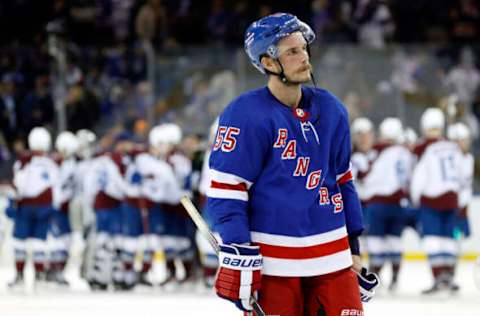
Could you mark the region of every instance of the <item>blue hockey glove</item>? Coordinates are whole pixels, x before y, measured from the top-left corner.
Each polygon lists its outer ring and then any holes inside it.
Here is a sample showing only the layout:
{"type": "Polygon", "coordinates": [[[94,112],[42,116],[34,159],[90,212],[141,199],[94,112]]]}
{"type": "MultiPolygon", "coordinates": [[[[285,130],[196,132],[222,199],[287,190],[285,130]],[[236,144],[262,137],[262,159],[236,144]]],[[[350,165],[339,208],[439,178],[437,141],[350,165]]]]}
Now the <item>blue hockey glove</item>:
{"type": "Polygon", "coordinates": [[[9,199],[8,204],[5,210],[5,213],[7,217],[13,220],[15,219],[16,215],[17,208],[16,205],[15,201],[13,199],[9,199]]]}
{"type": "Polygon", "coordinates": [[[464,238],[468,238],[470,235],[470,230],[468,216],[468,212],[466,207],[460,209],[455,216],[455,227],[463,237],[464,238]]]}
{"type": "Polygon", "coordinates": [[[137,171],[136,171],[132,174],[131,179],[131,183],[133,184],[140,185],[142,181],[142,175],[137,171]]]}
{"type": "Polygon", "coordinates": [[[251,246],[231,244],[232,245],[220,245],[219,260],[219,268],[215,283],[215,289],[218,296],[231,301],[240,309],[244,311],[252,311],[249,301],[250,296],[260,289],[261,283],[261,272],[263,261],[262,256],[260,255],[258,246],[251,246]]]}
{"type": "Polygon", "coordinates": [[[367,302],[371,300],[375,293],[375,288],[380,284],[378,276],[374,273],[372,273],[368,272],[366,268],[362,268],[361,272],[357,274],[358,283],[359,283],[361,301],[363,302],[367,302]]]}

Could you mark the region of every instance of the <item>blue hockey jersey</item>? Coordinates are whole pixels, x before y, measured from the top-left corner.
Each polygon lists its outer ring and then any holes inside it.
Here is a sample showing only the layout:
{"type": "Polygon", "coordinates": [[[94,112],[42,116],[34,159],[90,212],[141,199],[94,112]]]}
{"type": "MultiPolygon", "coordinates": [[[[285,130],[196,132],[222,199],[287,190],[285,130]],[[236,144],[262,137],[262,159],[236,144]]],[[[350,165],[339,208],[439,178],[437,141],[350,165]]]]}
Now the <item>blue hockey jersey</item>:
{"type": "Polygon", "coordinates": [[[233,100],[220,116],[218,130],[209,161],[211,183],[207,192],[208,200],[207,209],[224,243],[251,243],[259,245],[264,259],[263,273],[267,275],[288,276],[309,276],[325,274],[346,268],[352,265],[348,234],[359,235],[363,229],[360,204],[351,180],[350,159],[351,146],[347,111],[338,99],[325,90],[303,87],[301,101],[296,109],[286,106],[273,96],[268,88],[264,87],[244,94],[233,100]]]}

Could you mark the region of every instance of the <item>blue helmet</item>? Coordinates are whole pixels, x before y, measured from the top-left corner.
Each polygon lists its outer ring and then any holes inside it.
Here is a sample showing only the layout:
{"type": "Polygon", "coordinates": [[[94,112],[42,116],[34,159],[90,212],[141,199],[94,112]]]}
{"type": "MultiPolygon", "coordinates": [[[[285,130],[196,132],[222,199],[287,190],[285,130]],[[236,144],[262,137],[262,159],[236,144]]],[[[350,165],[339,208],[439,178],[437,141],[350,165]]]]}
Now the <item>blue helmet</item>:
{"type": "Polygon", "coordinates": [[[262,55],[267,55],[273,58],[278,58],[277,43],[283,38],[295,32],[300,31],[308,44],[314,41],[315,35],[312,29],[305,23],[301,21],[294,15],[286,13],[277,13],[262,18],[252,23],[248,28],[245,34],[244,48],[252,64],[261,72],[265,75],[265,70],[260,61],[262,55]]]}

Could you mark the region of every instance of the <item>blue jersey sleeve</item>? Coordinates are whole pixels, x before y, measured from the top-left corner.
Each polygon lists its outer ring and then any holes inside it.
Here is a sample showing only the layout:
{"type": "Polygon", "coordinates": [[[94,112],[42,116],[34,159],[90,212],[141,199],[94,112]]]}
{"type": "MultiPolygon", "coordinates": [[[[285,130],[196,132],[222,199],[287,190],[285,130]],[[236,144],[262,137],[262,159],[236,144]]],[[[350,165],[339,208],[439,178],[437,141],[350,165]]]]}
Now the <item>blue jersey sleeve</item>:
{"type": "Polygon", "coordinates": [[[250,243],[250,237],[248,211],[249,199],[248,192],[260,173],[269,148],[269,132],[261,118],[261,114],[249,110],[252,104],[243,100],[237,100],[227,107],[220,117],[215,141],[213,145],[209,162],[209,174],[211,182],[207,192],[207,206],[215,228],[219,233],[224,243],[250,243]]]}
{"type": "Polygon", "coordinates": [[[345,112],[344,115],[341,119],[340,126],[338,130],[341,139],[339,143],[336,160],[337,164],[337,168],[336,172],[337,176],[337,180],[342,196],[343,203],[348,234],[358,236],[363,232],[363,221],[361,205],[358,195],[354,186],[350,160],[351,156],[351,148],[350,135],[348,123],[348,117],[345,112]]]}

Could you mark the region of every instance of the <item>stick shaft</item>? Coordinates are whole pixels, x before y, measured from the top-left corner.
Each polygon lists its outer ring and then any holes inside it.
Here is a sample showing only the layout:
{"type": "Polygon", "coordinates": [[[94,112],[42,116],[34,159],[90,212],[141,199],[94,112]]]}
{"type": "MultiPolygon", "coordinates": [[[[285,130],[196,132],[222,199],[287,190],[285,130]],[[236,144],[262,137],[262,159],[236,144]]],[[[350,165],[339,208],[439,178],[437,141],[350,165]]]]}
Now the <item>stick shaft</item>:
{"type": "MultiPolygon", "coordinates": [[[[200,232],[208,241],[214,249],[217,255],[220,250],[219,245],[217,240],[214,236],[207,224],[195,206],[192,202],[188,196],[183,196],[180,201],[195,224],[200,232]]],[[[257,316],[266,316],[261,307],[258,303],[253,294],[250,298],[250,303],[257,316]]]]}

